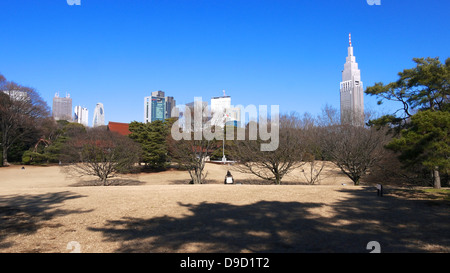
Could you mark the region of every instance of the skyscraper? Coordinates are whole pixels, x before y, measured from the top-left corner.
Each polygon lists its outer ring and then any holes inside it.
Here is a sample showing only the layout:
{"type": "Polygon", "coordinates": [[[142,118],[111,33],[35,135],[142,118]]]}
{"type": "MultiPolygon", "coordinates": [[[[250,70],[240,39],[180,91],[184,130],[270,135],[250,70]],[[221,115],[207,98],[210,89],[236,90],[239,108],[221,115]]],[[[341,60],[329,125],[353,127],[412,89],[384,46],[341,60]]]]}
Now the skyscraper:
{"type": "Polygon", "coordinates": [[[52,116],[53,116],[55,120],[63,120],[72,121],[72,98],[71,100],[69,93],[64,99],[63,97],[59,97],[58,93],[56,93],[54,98],[53,99],[52,116]]]}
{"type": "Polygon", "coordinates": [[[94,112],[93,123],[93,127],[96,127],[105,125],[105,119],[104,108],[102,103],[97,103],[94,112]]]}
{"type": "Polygon", "coordinates": [[[145,97],[144,100],[144,122],[146,123],[158,120],[164,121],[166,119],[171,117],[171,113],[172,109],[176,106],[176,102],[174,97],[169,96],[165,96],[165,92],[161,91],[156,91],[151,93],[151,96],[145,97]]]}
{"type": "Polygon", "coordinates": [[[175,97],[170,96],[166,96],[165,99],[166,109],[165,118],[169,118],[173,117],[171,115],[172,109],[176,106],[176,102],[174,98],[175,97]]]}
{"type": "Polygon", "coordinates": [[[151,122],[156,120],[160,120],[164,121],[166,112],[165,93],[162,91],[154,91],[156,92],[152,92],[151,96],[145,97],[144,100],[144,122],[146,123],[151,122]]]}
{"type": "Polygon", "coordinates": [[[81,106],[76,106],[74,109],[74,121],[78,123],[82,124],[87,127],[88,125],[88,109],[81,106]]]}
{"type": "Polygon", "coordinates": [[[236,107],[231,107],[231,97],[226,95],[224,89],[223,96],[217,97],[213,97],[211,100],[211,111],[212,115],[211,124],[222,127],[224,126],[224,124],[236,126],[240,126],[240,122],[241,116],[240,108],[236,107]]]}
{"type": "Polygon", "coordinates": [[[349,34],[349,42],[348,53],[342,74],[342,81],[340,84],[340,106],[341,124],[348,124],[363,126],[364,124],[364,111],[363,88],[363,83],[361,80],[360,70],[358,68],[358,64],[353,53],[353,49],[351,39],[351,34],[349,34]]]}

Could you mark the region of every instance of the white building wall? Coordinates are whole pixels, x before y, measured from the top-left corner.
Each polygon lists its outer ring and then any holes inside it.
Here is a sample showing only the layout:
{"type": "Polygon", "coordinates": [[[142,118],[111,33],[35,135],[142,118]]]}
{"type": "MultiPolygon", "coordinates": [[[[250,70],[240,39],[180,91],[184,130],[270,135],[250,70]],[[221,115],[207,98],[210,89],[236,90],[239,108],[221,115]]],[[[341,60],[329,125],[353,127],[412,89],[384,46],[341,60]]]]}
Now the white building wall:
{"type": "Polygon", "coordinates": [[[76,106],[74,109],[75,116],[74,121],[78,123],[82,124],[87,127],[88,125],[88,109],[80,106],[76,106]]]}
{"type": "Polygon", "coordinates": [[[241,109],[238,107],[233,107],[231,104],[231,96],[224,96],[222,97],[215,97],[211,99],[211,112],[213,115],[211,120],[211,124],[215,124],[215,125],[223,127],[225,123],[236,121],[239,127],[241,119],[241,109]]]}
{"type": "Polygon", "coordinates": [[[151,122],[151,96],[146,96],[148,97],[144,97],[144,123],[148,123],[151,122]]]}

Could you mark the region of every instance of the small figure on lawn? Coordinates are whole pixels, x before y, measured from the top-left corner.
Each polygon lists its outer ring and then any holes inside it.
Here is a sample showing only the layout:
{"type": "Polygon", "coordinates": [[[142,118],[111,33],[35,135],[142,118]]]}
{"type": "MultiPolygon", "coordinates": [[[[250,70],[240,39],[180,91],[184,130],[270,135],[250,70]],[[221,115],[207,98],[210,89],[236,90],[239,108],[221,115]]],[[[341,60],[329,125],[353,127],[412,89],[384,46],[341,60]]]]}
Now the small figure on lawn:
{"type": "Polygon", "coordinates": [[[231,174],[230,171],[227,171],[227,175],[226,173],[224,184],[232,184],[234,183],[234,179],[231,174]]]}

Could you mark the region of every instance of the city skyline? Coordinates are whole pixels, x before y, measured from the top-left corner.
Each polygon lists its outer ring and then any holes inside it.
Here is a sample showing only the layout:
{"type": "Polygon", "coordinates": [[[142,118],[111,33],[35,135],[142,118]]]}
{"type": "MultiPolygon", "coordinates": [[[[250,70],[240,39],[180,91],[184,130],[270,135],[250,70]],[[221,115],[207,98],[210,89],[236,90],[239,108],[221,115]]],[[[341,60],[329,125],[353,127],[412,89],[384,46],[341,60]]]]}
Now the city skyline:
{"type": "MultiPolygon", "coordinates": [[[[95,0],[82,1],[81,6],[69,6],[63,1],[26,2],[20,0],[0,3],[0,8],[8,14],[20,14],[22,19],[17,21],[13,15],[5,18],[0,24],[10,41],[0,45],[0,72],[8,79],[36,89],[50,107],[56,90],[66,90],[73,96],[73,105],[94,105],[101,100],[109,111],[105,121],[121,122],[142,121],[142,99],[154,90],[163,90],[175,98],[180,105],[198,97],[211,98],[225,89],[238,105],[265,105],[278,104],[282,113],[294,111],[318,115],[325,103],[339,109],[339,83],[341,79],[342,59],[346,54],[348,42],[347,35],[352,33],[366,88],[377,82],[396,81],[398,72],[414,66],[413,57],[439,57],[443,60],[448,57],[449,31],[445,17],[450,3],[435,1],[381,1],[381,5],[368,5],[365,0],[323,1],[226,1],[173,1],[169,2],[147,1],[116,1],[112,3],[95,0]],[[434,13],[433,20],[419,22],[413,18],[423,13],[434,13]],[[25,37],[40,43],[26,43],[25,37]]],[[[375,98],[364,95],[366,110],[387,111],[391,105],[377,106],[375,98]]]]}

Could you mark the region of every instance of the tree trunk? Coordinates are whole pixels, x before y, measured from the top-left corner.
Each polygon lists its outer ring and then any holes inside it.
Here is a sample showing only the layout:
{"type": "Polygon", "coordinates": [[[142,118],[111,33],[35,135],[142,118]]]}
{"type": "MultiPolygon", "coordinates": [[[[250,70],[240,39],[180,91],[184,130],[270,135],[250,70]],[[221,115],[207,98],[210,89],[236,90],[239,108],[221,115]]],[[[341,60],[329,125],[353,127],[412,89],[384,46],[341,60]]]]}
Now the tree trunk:
{"type": "Polygon", "coordinates": [[[192,183],[193,184],[202,184],[201,173],[202,172],[197,169],[189,171],[191,177],[192,183]]]}
{"type": "Polygon", "coordinates": [[[102,182],[103,186],[107,186],[108,184],[107,183],[107,179],[108,177],[104,175],[103,175],[100,177],[102,182]]]}
{"type": "Polygon", "coordinates": [[[5,145],[3,145],[2,156],[2,166],[8,166],[10,165],[7,160],[7,147],[6,149],[5,145]]]}
{"type": "Polygon", "coordinates": [[[275,179],[275,183],[276,185],[280,185],[281,183],[281,181],[279,177],[276,177],[275,179]]]}
{"type": "Polygon", "coordinates": [[[433,171],[434,188],[438,189],[442,188],[441,187],[440,175],[439,170],[437,166],[436,165],[433,171]]]}

